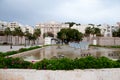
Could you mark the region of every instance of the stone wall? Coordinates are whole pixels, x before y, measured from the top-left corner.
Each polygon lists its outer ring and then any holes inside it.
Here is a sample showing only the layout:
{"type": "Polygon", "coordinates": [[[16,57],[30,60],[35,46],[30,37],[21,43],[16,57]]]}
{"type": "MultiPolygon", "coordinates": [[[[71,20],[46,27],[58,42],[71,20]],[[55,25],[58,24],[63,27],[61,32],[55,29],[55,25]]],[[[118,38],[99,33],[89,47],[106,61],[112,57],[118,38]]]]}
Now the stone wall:
{"type": "Polygon", "coordinates": [[[97,44],[100,45],[104,46],[105,44],[105,46],[114,45],[120,45],[120,38],[118,37],[100,37],[90,38],[86,38],[86,36],[83,40],[83,41],[87,41],[91,44],[93,44],[93,41],[94,39],[97,40],[97,44]]]}
{"type": "Polygon", "coordinates": [[[54,71],[50,70],[41,70],[25,69],[0,69],[0,80],[120,80],[120,69],[116,68],[118,69],[94,69],[78,70],[68,70],[70,71],[58,70],[54,71]]]}
{"type": "MultiPolygon", "coordinates": [[[[19,45],[27,43],[25,44],[28,45],[32,45],[33,43],[32,39],[31,41],[27,40],[25,40],[25,37],[12,36],[12,44],[15,45],[19,45]]],[[[11,36],[5,37],[7,36],[0,36],[0,44],[6,43],[10,44],[11,42],[11,36]]],[[[35,44],[43,44],[44,42],[43,38],[39,37],[39,39],[35,40],[35,44]]]]}

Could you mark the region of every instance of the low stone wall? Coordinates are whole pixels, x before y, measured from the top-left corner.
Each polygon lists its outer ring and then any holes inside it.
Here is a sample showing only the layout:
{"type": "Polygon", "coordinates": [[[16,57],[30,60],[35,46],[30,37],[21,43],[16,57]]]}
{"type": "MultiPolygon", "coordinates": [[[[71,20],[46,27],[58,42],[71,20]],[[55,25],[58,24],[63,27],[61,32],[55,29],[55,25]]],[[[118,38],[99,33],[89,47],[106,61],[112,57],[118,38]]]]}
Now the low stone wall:
{"type": "Polygon", "coordinates": [[[41,70],[25,69],[0,69],[0,80],[120,80],[120,69],[94,69],[78,70],[69,70],[71,71],[58,70],[54,71],[50,70],[41,70]]]}
{"type": "Polygon", "coordinates": [[[91,44],[93,44],[93,39],[97,40],[97,44],[99,45],[106,46],[116,45],[120,45],[120,38],[118,37],[94,37],[96,38],[91,37],[91,38],[86,37],[82,40],[85,41],[87,41],[91,44]]]}
{"type": "Polygon", "coordinates": [[[120,45],[120,38],[116,37],[100,37],[98,41],[98,44],[101,45],[120,45]]]}

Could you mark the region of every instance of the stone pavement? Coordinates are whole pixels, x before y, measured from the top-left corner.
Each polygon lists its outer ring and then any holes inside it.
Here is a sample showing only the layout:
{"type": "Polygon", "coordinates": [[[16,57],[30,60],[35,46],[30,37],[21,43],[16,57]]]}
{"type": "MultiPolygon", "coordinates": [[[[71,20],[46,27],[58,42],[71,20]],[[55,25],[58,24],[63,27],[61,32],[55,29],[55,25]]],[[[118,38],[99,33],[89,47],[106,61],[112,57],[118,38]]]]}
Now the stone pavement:
{"type": "Polygon", "coordinates": [[[28,48],[32,46],[25,46],[27,47],[23,46],[12,46],[12,48],[11,50],[9,45],[5,46],[4,45],[0,45],[0,52],[1,52],[14,51],[19,50],[21,48],[28,48]]]}

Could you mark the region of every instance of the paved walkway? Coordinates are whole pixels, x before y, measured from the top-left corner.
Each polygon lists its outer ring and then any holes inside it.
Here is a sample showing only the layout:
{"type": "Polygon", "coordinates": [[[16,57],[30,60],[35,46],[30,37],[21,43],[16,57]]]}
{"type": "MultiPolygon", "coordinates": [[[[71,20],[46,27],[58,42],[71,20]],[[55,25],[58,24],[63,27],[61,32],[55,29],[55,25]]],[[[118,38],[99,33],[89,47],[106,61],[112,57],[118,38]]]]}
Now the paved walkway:
{"type": "Polygon", "coordinates": [[[23,46],[12,46],[12,48],[11,50],[9,45],[7,46],[0,45],[0,52],[1,52],[14,51],[19,50],[21,48],[28,48],[32,46],[25,46],[27,47],[23,46]]]}

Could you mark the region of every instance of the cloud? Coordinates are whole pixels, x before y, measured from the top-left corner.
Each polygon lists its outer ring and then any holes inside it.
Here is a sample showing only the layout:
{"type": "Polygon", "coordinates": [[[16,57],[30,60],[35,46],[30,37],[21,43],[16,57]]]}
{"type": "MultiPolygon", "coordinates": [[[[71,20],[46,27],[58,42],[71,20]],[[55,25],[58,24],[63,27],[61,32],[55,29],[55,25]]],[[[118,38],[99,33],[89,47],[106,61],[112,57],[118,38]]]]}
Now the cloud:
{"type": "Polygon", "coordinates": [[[17,21],[22,23],[27,24],[35,25],[36,23],[49,21],[52,20],[58,21],[60,22],[71,21],[75,21],[81,23],[93,23],[91,22],[100,23],[105,23],[103,22],[109,23],[116,22],[120,20],[119,13],[120,15],[120,10],[119,12],[120,7],[119,3],[120,1],[118,0],[111,1],[107,0],[68,0],[70,1],[66,0],[0,0],[0,19],[8,21],[17,21]]]}

